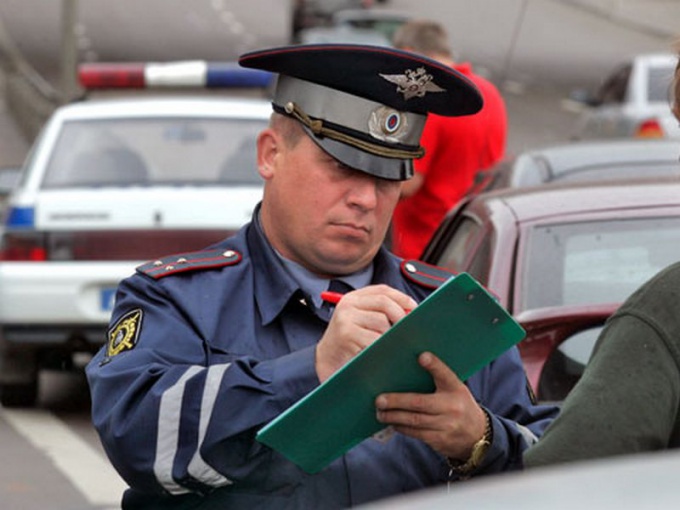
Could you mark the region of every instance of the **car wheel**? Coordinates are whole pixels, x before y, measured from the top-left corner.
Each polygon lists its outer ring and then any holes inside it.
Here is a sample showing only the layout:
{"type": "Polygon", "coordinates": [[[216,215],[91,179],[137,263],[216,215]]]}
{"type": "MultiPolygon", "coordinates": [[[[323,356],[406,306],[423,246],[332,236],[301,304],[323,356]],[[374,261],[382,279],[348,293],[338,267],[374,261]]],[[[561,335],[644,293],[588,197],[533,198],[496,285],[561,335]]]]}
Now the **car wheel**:
{"type": "Polygon", "coordinates": [[[5,407],[33,407],[37,401],[38,393],[38,383],[37,379],[29,383],[17,384],[8,384],[0,385],[0,403],[5,407]]]}
{"type": "Polygon", "coordinates": [[[17,345],[7,341],[0,334],[0,404],[6,407],[29,407],[35,405],[38,396],[39,364],[38,352],[26,345],[17,345]]]}

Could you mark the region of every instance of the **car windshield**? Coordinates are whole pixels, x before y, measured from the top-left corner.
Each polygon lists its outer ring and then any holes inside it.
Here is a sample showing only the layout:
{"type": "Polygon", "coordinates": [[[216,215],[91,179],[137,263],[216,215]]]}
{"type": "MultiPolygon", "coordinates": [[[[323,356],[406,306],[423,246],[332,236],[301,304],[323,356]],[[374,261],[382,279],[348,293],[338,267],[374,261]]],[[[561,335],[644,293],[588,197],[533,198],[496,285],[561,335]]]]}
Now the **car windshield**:
{"type": "Polygon", "coordinates": [[[149,118],[145,119],[127,119],[72,121],[65,123],[58,139],[42,183],[42,188],[86,187],[106,185],[212,185],[219,183],[230,185],[261,185],[261,180],[257,172],[255,144],[257,135],[267,124],[267,120],[184,118],[149,118]]]}
{"type": "Polygon", "coordinates": [[[522,310],[561,305],[622,302],[637,288],[660,270],[678,259],[678,247],[680,243],[680,218],[649,218],[645,219],[598,221],[536,227],[532,232],[527,245],[528,249],[520,292],[522,310]]]}
{"type": "Polygon", "coordinates": [[[391,41],[394,34],[399,27],[405,23],[404,19],[397,18],[393,19],[386,18],[382,19],[369,19],[371,18],[364,19],[359,18],[355,19],[351,19],[345,20],[346,23],[358,29],[373,30],[382,34],[389,41],[391,41]]]}
{"type": "Polygon", "coordinates": [[[650,67],[647,93],[649,102],[661,102],[669,104],[671,95],[671,86],[673,79],[675,66],[671,64],[663,66],[650,67]]]}

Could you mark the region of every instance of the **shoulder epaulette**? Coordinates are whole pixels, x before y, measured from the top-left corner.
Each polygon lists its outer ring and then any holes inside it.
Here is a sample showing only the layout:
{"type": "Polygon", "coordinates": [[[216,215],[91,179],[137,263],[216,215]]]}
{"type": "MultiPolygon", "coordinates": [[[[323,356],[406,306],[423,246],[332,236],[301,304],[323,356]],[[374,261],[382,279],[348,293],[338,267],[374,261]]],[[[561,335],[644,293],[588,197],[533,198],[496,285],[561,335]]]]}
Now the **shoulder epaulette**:
{"type": "Polygon", "coordinates": [[[404,260],[401,264],[401,271],[408,279],[424,287],[433,289],[438,287],[451,277],[457,274],[441,267],[431,265],[418,260],[404,260]]]}
{"type": "Polygon", "coordinates": [[[164,258],[151,261],[136,268],[137,272],[144,274],[152,278],[157,279],[174,274],[205,269],[224,267],[236,264],[242,259],[242,255],[238,252],[230,249],[224,250],[216,250],[193,252],[165,257],[164,258]]]}

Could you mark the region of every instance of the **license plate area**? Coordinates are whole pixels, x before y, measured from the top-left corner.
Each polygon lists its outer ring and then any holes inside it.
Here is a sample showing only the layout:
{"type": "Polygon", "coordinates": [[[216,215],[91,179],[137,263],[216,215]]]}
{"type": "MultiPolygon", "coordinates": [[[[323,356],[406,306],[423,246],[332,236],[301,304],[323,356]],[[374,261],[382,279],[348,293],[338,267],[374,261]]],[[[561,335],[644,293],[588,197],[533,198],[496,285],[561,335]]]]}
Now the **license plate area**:
{"type": "Polygon", "coordinates": [[[112,312],[115,301],[116,287],[112,287],[110,288],[104,288],[100,290],[100,310],[107,312],[112,312]]]}

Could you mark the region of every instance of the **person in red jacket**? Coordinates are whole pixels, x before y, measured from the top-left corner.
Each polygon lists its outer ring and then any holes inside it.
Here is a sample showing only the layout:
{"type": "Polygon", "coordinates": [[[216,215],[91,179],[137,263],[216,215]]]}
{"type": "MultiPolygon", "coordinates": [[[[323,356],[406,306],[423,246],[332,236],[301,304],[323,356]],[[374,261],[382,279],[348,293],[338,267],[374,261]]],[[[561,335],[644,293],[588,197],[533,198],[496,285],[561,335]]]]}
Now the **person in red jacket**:
{"type": "Polygon", "coordinates": [[[412,20],[401,26],[394,35],[393,44],[397,48],[422,54],[450,66],[473,82],[481,92],[484,102],[482,110],[477,114],[459,117],[428,116],[420,144],[425,148],[425,157],[414,161],[416,176],[403,184],[401,199],[394,212],[392,227],[392,250],[398,255],[405,258],[419,258],[430,238],[445,215],[457,202],[469,192],[479,171],[489,168],[504,156],[507,136],[507,116],[505,103],[498,89],[489,81],[474,73],[471,63],[455,63],[451,53],[448,34],[440,24],[425,20],[412,20]]]}

